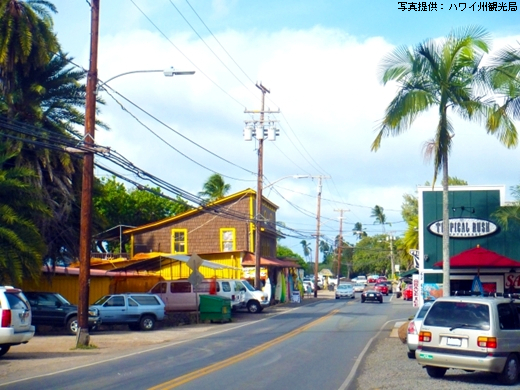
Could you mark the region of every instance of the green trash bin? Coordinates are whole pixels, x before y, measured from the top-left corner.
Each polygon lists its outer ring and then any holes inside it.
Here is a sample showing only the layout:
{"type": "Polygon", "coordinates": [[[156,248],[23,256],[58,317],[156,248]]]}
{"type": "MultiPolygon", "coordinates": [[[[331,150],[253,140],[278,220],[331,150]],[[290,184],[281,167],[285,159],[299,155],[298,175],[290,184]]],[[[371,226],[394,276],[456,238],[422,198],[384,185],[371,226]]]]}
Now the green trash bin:
{"type": "Polygon", "coordinates": [[[199,302],[200,320],[203,321],[210,320],[211,322],[216,321],[222,322],[227,321],[231,321],[231,299],[214,295],[199,295],[200,304],[199,302]]]}

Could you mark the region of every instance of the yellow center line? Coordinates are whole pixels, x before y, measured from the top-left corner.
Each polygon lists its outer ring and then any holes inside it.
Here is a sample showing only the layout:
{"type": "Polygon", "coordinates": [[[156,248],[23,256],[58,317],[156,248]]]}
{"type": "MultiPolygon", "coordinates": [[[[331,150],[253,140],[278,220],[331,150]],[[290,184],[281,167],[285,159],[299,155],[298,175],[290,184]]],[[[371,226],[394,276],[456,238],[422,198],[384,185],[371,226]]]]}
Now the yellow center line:
{"type": "Polygon", "coordinates": [[[305,331],[332,316],[340,310],[334,310],[326,315],[310,323],[279,337],[235,356],[184,375],[150,388],[149,390],[161,390],[172,389],[186,383],[224,368],[248,358],[265,350],[278,343],[280,343],[305,331]]]}

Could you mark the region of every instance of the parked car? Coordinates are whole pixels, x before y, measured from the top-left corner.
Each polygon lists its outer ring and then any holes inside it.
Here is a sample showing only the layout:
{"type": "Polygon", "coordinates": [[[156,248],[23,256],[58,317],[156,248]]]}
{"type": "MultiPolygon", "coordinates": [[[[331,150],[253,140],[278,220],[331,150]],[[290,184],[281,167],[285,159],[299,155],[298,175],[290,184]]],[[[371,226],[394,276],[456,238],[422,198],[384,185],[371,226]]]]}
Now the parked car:
{"type": "Polygon", "coordinates": [[[386,283],[376,283],[374,286],[374,290],[379,292],[387,296],[389,295],[389,289],[386,283]]]}
{"type": "Polygon", "coordinates": [[[380,292],[373,290],[367,290],[363,292],[361,296],[361,302],[364,303],[368,301],[378,301],[379,303],[383,303],[383,296],[380,292]]]}
{"type": "Polygon", "coordinates": [[[123,294],[112,294],[106,295],[97,300],[90,308],[98,310],[103,324],[127,324],[131,330],[150,330],[154,329],[156,322],[164,320],[165,314],[165,305],[159,296],[155,294],[143,293],[127,293],[123,294]]]}
{"type": "Polygon", "coordinates": [[[312,293],[314,290],[314,283],[312,281],[304,280],[303,283],[303,287],[306,293],[312,293]]]}
{"type": "Polygon", "coordinates": [[[22,290],[9,286],[0,286],[0,356],[5,355],[9,350],[11,346],[27,343],[34,336],[35,328],[31,323],[32,318],[31,314],[30,305],[22,290]]]}
{"type": "Polygon", "coordinates": [[[355,298],[355,293],[353,285],[350,283],[342,283],[337,286],[335,293],[335,297],[336,299],[345,298],[351,298],[351,299],[355,298]]]}
{"type": "Polygon", "coordinates": [[[354,291],[355,293],[359,292],[363,292],[366,286],[364,282],[356,282],[354,285],[354,291]]]}
{"type": "Polygon", "coordinates": [[[408,358],[413,359],[415,358],[415,352],[417,348],[419,341],[419,333],[423,320],[433,301],[425,301],[423,305],[419,309],[415,315],[410,321],[408,325],[407,332],[407,338],[406,338],[408,350],[407,354],[408,358]]]}
{"type": "Polygon", "coordinates": [[[411,284],[408,284],[404,290],[403,289],[402,295],[404,300],[412,300],[413,298],[413,288],[411,284]]]}
{"type": "MultiPolygon", "coordinates": [[[[26,292],[25,294],[31,306],[32,316],[32,324],[36,326],[44,325],[48,325],[60,327],[64,327],[69,334],[76,335],[78,330],[78,314],[77,306],[70,303],[64,297],[58,293],[50,292],[26,292]]],[[[99,313],[97,309],[89,309],[88,325],[91,330],[102,322],[99,317],[99,313]]]]}
{"type": "Polygon", "coordinates": [[[357,276],[356,280],[357,282],[361,282],[365,284],[366,286],[367,284],[367,280],[365,276],[364,275],[360,275],[358,276],[357,276]]]}
{"type": "Polygon", "coordinates": [[[379,276],[376,281],[376,283],[383,283],[388,282],[387,278],[384,276],[379,276]]]}
{"type": "Polygon", "coordinates": [[[419,335],[419,343],[415,354],[418,363],[425,368],[429,376],[433,378],[442,378],[448,369],[458,369],[472,372],[479,371],[495,373],[500,383],[507,385],[513,385],[518,382],[520,370],[520,321],[519,316],[520,302],[509,298],[497,297],[452,296],[450,297],[441,297],[435,300],[424,318],[419,335]]]}

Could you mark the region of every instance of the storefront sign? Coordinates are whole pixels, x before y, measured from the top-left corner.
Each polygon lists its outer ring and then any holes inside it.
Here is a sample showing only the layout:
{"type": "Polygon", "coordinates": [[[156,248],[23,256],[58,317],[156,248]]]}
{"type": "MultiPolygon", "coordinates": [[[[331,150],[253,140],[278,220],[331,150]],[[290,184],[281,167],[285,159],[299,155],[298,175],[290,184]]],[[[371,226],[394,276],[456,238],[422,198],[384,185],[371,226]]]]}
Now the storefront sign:
{"type": "MultiPolygon", "coordinates": [[[[471,238],[487,236],[496,232],[499,228],[493,222],[486,220],[474,218],[449,218],[449,236],[456,238],[471,238]]],[[[428,230],[432,233],[439,236],[443,235],[443,220],[439,220],[432,223],[428,226],[428,230]]]]}
{"type": "Polygon", "coordinates": [[[413,297],[412,299],[413,303],[413,307],[419,307],[420,293],[420,286],[419,275],[413,275],[412,278],[413,297]]]}
{"type": "MultiPolygon", "coordinates": [[[[248,279],[254,279],[255,277],[255,267],[244,267],[242,270],[243,274],[243,278],[248,279]]],[[[265,279],[267,275],[267,270],[265,267],[261,267],[260,270],[260,277],[261,279],[265,279]]]]}
{"type": "Polygon", "coordinates": [[[505,289],[506,291],[510,288],[516,289],[520,289],[520,274],[514,273],[506,273],[505,276],[505,289]]]}

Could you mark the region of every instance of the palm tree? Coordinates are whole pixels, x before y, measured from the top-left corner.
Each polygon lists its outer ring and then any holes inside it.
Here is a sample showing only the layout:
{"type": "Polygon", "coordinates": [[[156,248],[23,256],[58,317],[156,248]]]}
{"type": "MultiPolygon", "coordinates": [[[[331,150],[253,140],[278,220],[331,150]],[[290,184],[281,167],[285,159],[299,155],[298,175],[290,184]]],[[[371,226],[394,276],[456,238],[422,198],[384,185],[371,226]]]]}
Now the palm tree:
{"type": "Polygon", "coordinates": [[[13,156],[6,154],[4,145],[0,149],[0,284],[19,284],[24,277],[37,280],[39,277],[43,256],[45,252],[45,244],[36,225],[32,221],[34,214],[48,217],[49,213],[45,205],[41,200],[39,191],[24,181],[26,177],[34,174],[31,170],[13,167],[6,168],[6,162],[13,156]]]}
{"type": "Polygon", "coordinates": [[[517,49],[509,46],[500,51],[493,57],[492,62],[494,66],[491,70],[491,80],[494,91],[502,99],[502,105],[497,107],[488,121],[488,127],[494,130],[499,127],[508,128],[513,132],[516,128],[510,119],[520,119],[520,45],[517,49]]]}
{"type": "Polygon", "coordinates": [[[59,52],[59,44],[53,30],[53,22],[49,12],[56,13],[56,7],[51,2],[43,0],[0,0],[0,48],[0,77],[3,81],[0,85],[6,99],[11,100],[10,94],[19,80],[29,74],[32,70],[46,65],[53,54],[59,52]]]}
{"type": "Polygon", "coordinates": [[[199,192],[197,196],[204,198],[206,202],[210,202],[215,201],[224,197],[229,191],[231,187],[230,184],[225,184],[223,177],[219,174],[212,174],[208,179],[203,186],[203,191],[199,192]]]}
{"type": "Polygon", "coordinates": [[[356,222],[353,229],[353,235],[357,236],[357,239],[360,239],[367,236],[367,234],[364,230],[361,222],[356,222]]]}
{"type": "Polygon", "coordinates": [[[300,241],[301,246],[302,245],[304,257],[308,260],[307,261],[308,263],[311,259],[311,252],[312,254],[311,244],[306,241],[307,240],[304,240],[300,241]]]}
{"type": "MultiPolygon", "coordinates": [[[[435,107],[438,111],[438,121],[433,141],[429,150],[434,158],[434,170],[433,185],[439,172],[443,172],[442,184],[443,188],[443,260],[443,295],[450,296],[449,231],[447,227],[449,223],[448,182],[448,157],[452,144],[454,129],[448,117],[448,112],[455,112],[465,119],[482,119],[489,112],[490,106],[479,94],[479,87],[485,85],[487,70],[480,66],[484,54],[488,52],[489,34],[483,29],[476,26],[452,32],[443,40],[427,40],[411,49],[404,47],[399,48],[385,58],[382,67],[382,80],[384,84],[394,80],[399,88],[397,94],[387,108],[379,128],[379,132],[372,145],[372,151],[378,150],[384,137],[399,135],[409,128],[417,116],[435,107]]],[[[492,123],[488,123],[488,132],[497,136],[505,146],[512,147],[517,145],[516,128],[504,126],[492,128],[492,123]]]]}
{"type": "MultiPolygon", "coordinates": [[[[23,78],[18,80],[11,93],[12,99],[8,102],[0,100],[0,113],[7,114],[10,110],[12,119],[20,120],[15,126],[26,134],[5,129],[5,133],[13,133],[21,141],[9,142],[9,149],[16,155],[10,162],[15,166],[32,170],[37,175],[29,176],[24,179],[39,189],[53,216],[50,220],[46,218],[35,222],[48,245],[48,257],[53,258],[60,257],[64,249],[72,256],[77,255],[79,241],[77,225],[79,224],[79,208],[81,176],[82,171],[80,159],[74,159],[67,153],[25,143],[24,138],[42,140],[53,139],[52,143],[61,142],[77,142],[79,138],[74,129],[74,125],[80,125],[84,122],[85,86],[81,82],[86,72],[69,67],[69,60],[65,54],[54,55],[46,66],[34,69],[23,78]]],[[[107,128],[101,122],[97,125],[107,128]]]]}
{"type": "Polygon", "coordinates": [[[384,234],[385,232],[386,216],[384,212],[384,208],[381,206],[376,205],[371,211],[371,215],[370,216],[375,218],[375,223],[381,224],[383,233],[384,234]]]}

